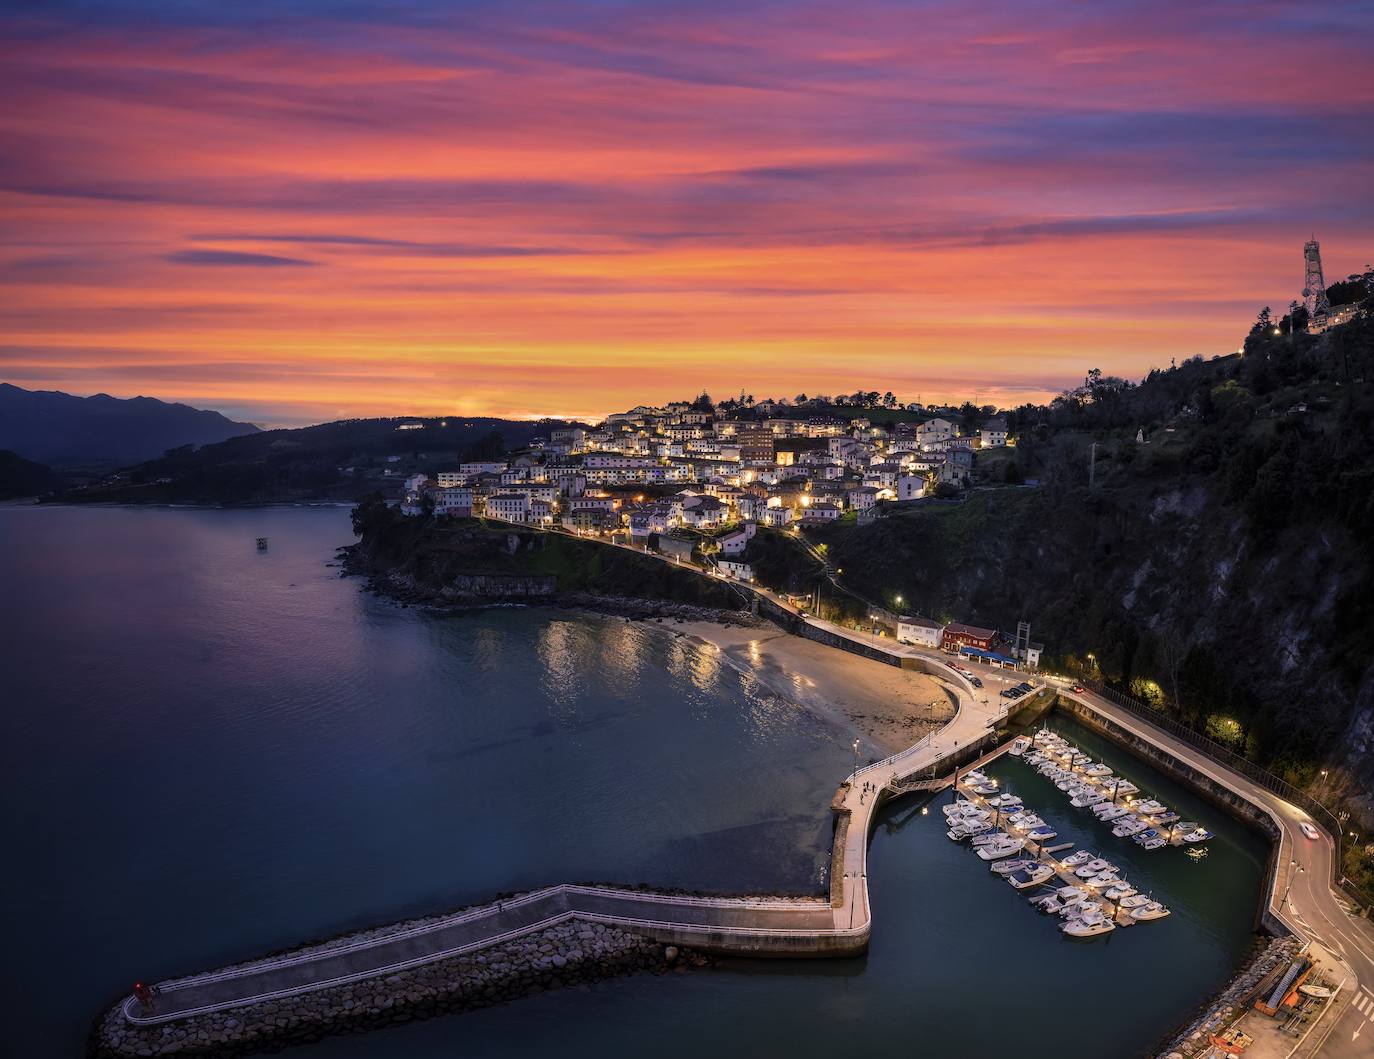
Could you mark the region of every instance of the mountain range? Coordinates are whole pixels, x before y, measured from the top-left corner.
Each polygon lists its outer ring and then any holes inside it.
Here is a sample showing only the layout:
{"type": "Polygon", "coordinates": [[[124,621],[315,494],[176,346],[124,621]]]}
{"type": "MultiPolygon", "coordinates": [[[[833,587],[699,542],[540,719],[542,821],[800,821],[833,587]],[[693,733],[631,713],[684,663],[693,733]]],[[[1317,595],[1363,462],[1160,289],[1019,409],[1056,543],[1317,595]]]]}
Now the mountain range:
{"type": "Polygon", "coordinates": [[[253,424],[232,421],[219,413],[145,397],[119,399],[102,393],[82,398],[58,391],[32,391],[0,382],[0,450],[10,450],[24,459],[63,469],[110,468],[157,458],[168,450],[189,444],[200,446],[259,431],[253,424]]]}

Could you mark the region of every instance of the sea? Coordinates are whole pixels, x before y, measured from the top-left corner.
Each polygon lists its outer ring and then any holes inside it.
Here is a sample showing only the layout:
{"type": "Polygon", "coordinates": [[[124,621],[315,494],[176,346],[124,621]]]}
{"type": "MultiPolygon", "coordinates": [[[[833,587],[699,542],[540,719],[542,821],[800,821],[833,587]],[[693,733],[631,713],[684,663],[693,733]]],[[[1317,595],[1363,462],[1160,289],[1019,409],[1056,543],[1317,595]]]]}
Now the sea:
{"type": "MultiPolygon", "coordinates": [[[[785,699],[665,627],[581,612],[523,606],[450,613],[394,604],[340,571],[335,551],[354,539],[345,507],[233,509],[0,506],[0,698],[8,731],[0,746],[8,848],[3,890],[10,935],[7,1046],[25,1057],[82,1055],[93,1018],[137,981],[195,972],[300,943],[562,881],[640,883],[715,892],[820,893],[827,883],[831,795],[850,767],[852,732],[785,699]]],[[[291,1059],[482,1056],[832,1056],[843,1053],[1122,1057],[1144,1054],[1231,976],[1249,952],[1267,851],[1265,840],[1128,754],[1065,722],[1054,726],[1149,792],[1217,833],[1199,859],[1172,848],[1148,853],[1110,833],[1019,761],[1004,758],[993,770],[1069,840],[1101,853],[1174,914],[1100,938],[1074,942],[946,835],[938,800],[913,796],[889,804],[878,819],[868,863],[875,923],[869,953],[849,960],[725,960],[689,973],[630,977],[288,1050],[291,1059]]]]}

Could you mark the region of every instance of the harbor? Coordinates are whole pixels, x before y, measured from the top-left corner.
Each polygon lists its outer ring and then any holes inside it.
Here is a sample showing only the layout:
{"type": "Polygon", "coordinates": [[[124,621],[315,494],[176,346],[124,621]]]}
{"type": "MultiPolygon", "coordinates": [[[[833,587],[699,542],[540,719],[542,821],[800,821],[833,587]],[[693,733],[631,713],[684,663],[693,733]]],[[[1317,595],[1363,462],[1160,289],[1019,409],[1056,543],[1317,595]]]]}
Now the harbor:
{"type": "Polygon", "coordinates": [[[1119,928],[1157,921],[1170,915],[1170,909],[1130,884],[1119,867],[1085,847],[1074,850],[1075,842],[1054,843],[1059,833],[1017,795],[1001,788],[999,782],[980,767],[973,767],[956,780],[954,801],[941,807],[950,829],[945,833],[950,840],[966,844],[993,872],[1016,890],[1030,893],[1029,903],[1040,912],[1062,918],[1061,931],[1070,938],[1091,938],[1108,934],[1119,928]]]}

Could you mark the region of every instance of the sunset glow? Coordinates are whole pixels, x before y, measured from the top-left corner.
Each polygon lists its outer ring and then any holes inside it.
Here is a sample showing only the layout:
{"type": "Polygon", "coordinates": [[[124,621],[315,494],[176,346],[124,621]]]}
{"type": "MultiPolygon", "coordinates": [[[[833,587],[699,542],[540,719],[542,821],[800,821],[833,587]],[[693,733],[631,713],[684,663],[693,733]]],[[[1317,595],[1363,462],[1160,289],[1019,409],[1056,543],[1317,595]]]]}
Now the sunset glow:
{"type": "Polygon", "coordinates": [[[1219,4],[1033,5],[745,3],[730,4],[352,4],[343,15],[323,5],[54,5],[2,17],[8,58],[1,75],[0,256],[0,378],[28,388],[157,395],[276,425],[375,414],[591,415],[700,391],[784,396],[874,388],[925,401],[969,397],[1016,404],[1075,382],[1090,366],[1135,377],[1176,357],[1233,351],[1259,306],[1300,297],[1303,240],[1317,234],[1331,281],[1364,267],[1374,241],[1374,31],[1358,5],[1219,4]]]}

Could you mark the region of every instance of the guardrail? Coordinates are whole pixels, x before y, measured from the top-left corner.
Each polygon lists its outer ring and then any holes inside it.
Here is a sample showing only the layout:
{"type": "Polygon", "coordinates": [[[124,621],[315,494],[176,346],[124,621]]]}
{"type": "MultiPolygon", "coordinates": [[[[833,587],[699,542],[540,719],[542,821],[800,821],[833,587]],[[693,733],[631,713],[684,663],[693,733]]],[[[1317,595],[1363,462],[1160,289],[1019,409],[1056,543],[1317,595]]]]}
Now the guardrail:
{"type": "Polygon", "coordinates": [[[1126,711],[1182,740],[1203,754],[1241,774],[1258,785],[1299,806],[1323,824],[1334,839],[1335,847],[1332,865],[1332,884],[1362,907],[1367,901],[1349,885],[1342,874],[1343,850],[1343,825],[1328,807],[1298,788],[1205,735],[1098,680],[1084,679],[1082,683],[1126,711]]]}

